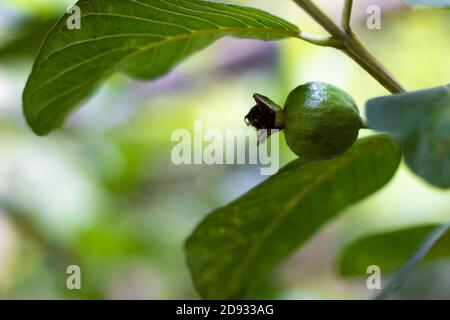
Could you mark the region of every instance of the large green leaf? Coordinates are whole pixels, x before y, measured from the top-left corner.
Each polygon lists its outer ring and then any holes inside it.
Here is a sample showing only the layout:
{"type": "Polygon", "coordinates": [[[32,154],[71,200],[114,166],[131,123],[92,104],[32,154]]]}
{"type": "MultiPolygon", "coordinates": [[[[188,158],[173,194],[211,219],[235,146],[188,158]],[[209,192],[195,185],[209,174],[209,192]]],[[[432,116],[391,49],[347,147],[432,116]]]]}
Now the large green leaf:
{"type": "Polygon", "coordinates": [[[90,95],[99,83],[114,72],[119,71],[141,79],[153,79],[165,73],[181,60],[204,48],[224,36],[232,36],[268,40],[274,40],[298,36],[297,27],[281,19],[256,9],[230,5],[194,0],[82,0],[77,3],[81,10],[81,29],[69,30],[66,25],[68,14],[63,17],[47,37],[28,80],[23,97],[24,112],[29,125],[37,134],[42,135],[61,126],[67,115],[85,98],[90,95]]]}
{"type": "Polygon", "coordinates": [[[367,103],[366,110],[369,126],[379,131],[389,132],[401,142],[405,156],[405,160],[415,173],[433,185],[443,188],[450,188],[450,86],[441,86],[430,89],[372,99],[367,103]]]}
{"type": "MultiPolygon", "coordinates": [[[[383,273],[387,273],[392,272],[399,268],[417,249],[425,238],[440,225],[430,224],[388,232],[384,232],[367,236],[357,240],[348,245],[343,251],[340,256],[339,267],[340,274],[344,277],[366,275],[367,267],[371,265],[378,265],[383,273]]],[[[443,258],[450,257],[450,233],[447,233],[433,248],[425,257],[424,261],[432,261],[443,258]]]]}
{"type": "Polygon", "coordinates": [[[188,265],[192,274],[195,286],[202,297],[210,299],[235,298],[242,297],[255,280],[266,274],[276,265],[314,234],[325,223],[335,216],[339,211],[378,190],[390,180],[399,165],[401,153],[398,145],[388,135],[378,135],[359,140],[351,149],[339,157],[331,160],[315,162],[300,159],[292,162],[261,184],[228,205],[209,214],[187,241],[185,247],[188,265]]]}

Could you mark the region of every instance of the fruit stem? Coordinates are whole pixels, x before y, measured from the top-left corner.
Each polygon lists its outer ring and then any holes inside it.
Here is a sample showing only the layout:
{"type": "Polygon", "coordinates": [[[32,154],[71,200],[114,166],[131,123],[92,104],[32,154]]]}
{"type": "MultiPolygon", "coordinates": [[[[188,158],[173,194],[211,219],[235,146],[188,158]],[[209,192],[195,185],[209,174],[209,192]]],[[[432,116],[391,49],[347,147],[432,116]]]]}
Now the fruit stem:
{"type": "Polygon", "coordinates": [[[283,109],[279,110],[275,115],[275,127],[279,129],[277,130],[284,130],[286,126],[286,122],[285,113],[283,109]]]}
{"type": "Polygon", "coordinates": [[[350,29],[350,18],[352,1],[347,1],[344,7],[344,28],[340,27],[335,23],[320,9],[310,0],[292,0],[306,12],[330,34],[336,41],[340,42],[340,46],[337,47],[357,63],[365,70],[376,80],[389,91],[394,94],[397,93],[403,93],[405,90],[400,83],[363,45],[356,36],[350,29]],[[345,29],[348,23],[348,28],[345,29]]]}
{"type": "Polygon", "coordinates": [[[362,119],[360,119],[360,129],[371,129],[368,125],[366,121],[362,119]]]}

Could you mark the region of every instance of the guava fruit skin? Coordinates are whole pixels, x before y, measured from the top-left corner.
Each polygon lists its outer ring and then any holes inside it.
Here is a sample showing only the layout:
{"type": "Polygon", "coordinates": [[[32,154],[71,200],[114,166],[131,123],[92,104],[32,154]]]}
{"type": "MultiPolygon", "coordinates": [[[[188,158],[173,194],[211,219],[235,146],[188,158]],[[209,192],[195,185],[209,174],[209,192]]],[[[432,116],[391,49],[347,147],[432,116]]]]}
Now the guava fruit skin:
{"type": "Polygon", "coordinates": [[[324,160],[333,158],[341,154],[352,146],[356,140],[361,126],[361,120],[358,108],[352,97],[344,91],[332,85],[319,82],[311,82],[300,86],[293,90],[288,97],[284,107],[286,121],[285,136],[287,144],[294,153],[301,158],[315,160],[324,160]]]}

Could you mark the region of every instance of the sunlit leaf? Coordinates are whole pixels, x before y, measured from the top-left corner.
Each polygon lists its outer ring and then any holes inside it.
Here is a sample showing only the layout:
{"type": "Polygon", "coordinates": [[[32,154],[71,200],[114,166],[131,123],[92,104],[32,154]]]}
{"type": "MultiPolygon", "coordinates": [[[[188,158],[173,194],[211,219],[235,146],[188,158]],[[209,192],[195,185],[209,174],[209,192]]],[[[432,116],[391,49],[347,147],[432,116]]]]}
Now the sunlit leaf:
{"type": "Polygon", "coordinates": [[[450,188],[450,86],[441,86],[430,89],[372,99],[367,103],[366,110],[369,126],[379,131],[388,132],[401,142],[406,162],[416,174],[435,186],[446,188],[450,188]]]}
{"type": "Polygon", "coordinates": [[[65,119],[80,103],[84,99],[90,95],[100,82],[115,72],[122,72],[139,79],[153,79],[169,71],[178,62],[225,36],[232,36],[265,40],[277,40],[298,35],[297,27],[281,19],[256,9],[195,0],[82,0],[77,3],[81,10],[81,29],[68,30],[66,23],[69,16],[65,15],[48,35],[34,66],[26,86],[23,97],[24,113],[29,124],[36,133],[42,135],[61,126],[65,119]]]}
{"type": "Polygon", "coordinates": [[[208,299],[241,298],[255,281],[267,273],[313,235],[342,209],[366,197],[382,187],[391,179],[399,164],[401,156],[399,147],[388,135],[378,135],[359,140],[351,149],[339,157],[331,160],[315,162],[302,160],[293,161],[278,173],[228,205],[209,214],[187,241],[185,248],[189,267],[196,287],[201,296],[208,299]]]}

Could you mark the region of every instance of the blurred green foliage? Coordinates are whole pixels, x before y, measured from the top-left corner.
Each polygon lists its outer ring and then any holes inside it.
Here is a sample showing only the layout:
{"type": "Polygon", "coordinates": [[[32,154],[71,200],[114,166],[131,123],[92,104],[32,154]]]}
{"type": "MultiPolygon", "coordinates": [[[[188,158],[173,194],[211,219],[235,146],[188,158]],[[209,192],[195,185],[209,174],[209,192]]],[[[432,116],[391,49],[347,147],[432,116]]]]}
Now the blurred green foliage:
{"type": "MultiPolygon", "coordinates": [[[[134,82],[122,76],[114,76],[83,109],[77,113],[64,130],[43,139],[35,137],[25,124],[21,109],[21,93],[32,64],[32,57],[12,54],[0,58],[0,198],[9,203],[0,207],[0,298],[144,298],[151,299],[199,298],[193,289],[182,251],[183,242],[205,214],[237,197],[261,181],[258,168],[250,166],[175,166],[170,162],[171,132],[178,128],[192,129],[194,120],[200,120],[213,128],[244,128],[243,118],[252,104],[251,93],[262,92],[282,103],[289,91],[300,83],[311,81],[329,82],[345,89],[355,97],[361,109],[364,101],[387,92],[344,55],[332,49],[317,48],[295,40],[284,41],[278,45],[226,39],[194,57],[165,77],[153,83],[134,82]],[[69,264],[80,265],[82,272],[82,291],[69,291],[66,287],[66,269],[69,264]]],[[[390,186],[375,196],[349,209],[300,252],[271,275],[251,296],[270,298],[365,298],[373,295],[365,287],[365,279],[346,282],[338,278],[333,261],[343,244],[366,233],[428,222],[450,221],[450,198],[448,192],[439,192],[423,183],[404,168],[390,186]]],[[[447,82],[450,66],[446,61],[450,47],[448,10],[415,11],[403,7],[383,15],[383,30],[367,31],[363,15],[355,25],[356,31],[378,58],[410,89],[436,86],[447,82]]],[[[67,4],[60,1],[11,1],[0,3],[0,21],[10,21],[0,37],[0,48],[19,39],[25,29],[24,21],[60,16],[67,4]]],[[[431,295],[426,287],[439,282],[436,277],[448,276],[448,265],[439,265],[426,275],[420,270],[408,283],[409,292],[399,293],[399,297],[422,297],[431,295]],[[419,281],[422,274],[428,281],[419,281]]],[[[303,30],[313,26],[295,6],[267,1],[240,1],[245,4],[256,5],[294,22],[301,21],[303,30]]],[[[444,283],[436,287],[436,297],[448,297],[450,290],[444,283]]],[[[295,156],[282,144],[282,162],[287,163],[295,156]]]]}

